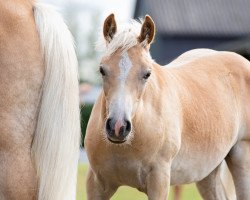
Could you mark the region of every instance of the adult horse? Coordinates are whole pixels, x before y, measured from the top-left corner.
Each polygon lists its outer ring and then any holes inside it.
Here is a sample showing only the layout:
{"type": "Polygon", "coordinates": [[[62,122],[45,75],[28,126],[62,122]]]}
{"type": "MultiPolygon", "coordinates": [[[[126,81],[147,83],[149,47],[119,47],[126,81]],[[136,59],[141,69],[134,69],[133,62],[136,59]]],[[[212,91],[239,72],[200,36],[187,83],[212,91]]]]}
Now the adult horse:
{"type": "Polygon", "coordinates": [[[9,1],[0,1],[0,97],[0,118],[1,122],[0,129],[0,200],[67,200],[75,198],[76,180],[80,133],[79,126],[78,92],[77,63],[72,38],[66,26],[60,16],[48,7],[40,5],[28,0],[13,0],[9,1]]]}
{"type": "Polygon", "coordinates": [[[167,200],[169,185],[182,184],[196,182],[199,190],[205,200],[223,200],[228,198],[220,177],[220,168],[222,161],[226,160],[231,172],[236,186],[237,198],[241,200],[249,200],[250,194],[249,186],[250,172],[250,62],[239,55],[229,52],[221,52],[205,49],[197,49],[186,52],[165,67],[160,66],[151,59],[149,49],[155,33],[155,25],[149,16],[145,17],[143,24],[133,22],[129,25],[118,29],[113,13],[104,22],[103,32],[105,40],[102,46],[104,53],[100,66],[100,72],[103,78],[103,90],[94,106],[87,129],[85,145],[91,166],[89,170],[87,182],[87,195],[89,200],[100,200],[109,199],[120,185],[128,185],[145,192],[150,200],[167,200]]]}

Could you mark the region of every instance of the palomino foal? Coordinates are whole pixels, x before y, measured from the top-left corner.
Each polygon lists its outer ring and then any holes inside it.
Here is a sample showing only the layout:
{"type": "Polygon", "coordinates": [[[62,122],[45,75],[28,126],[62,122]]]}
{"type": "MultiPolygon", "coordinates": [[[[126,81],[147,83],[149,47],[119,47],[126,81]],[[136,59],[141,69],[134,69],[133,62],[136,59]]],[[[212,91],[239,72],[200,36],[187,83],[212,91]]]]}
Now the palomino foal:
{"type": "Polygon", "coordinates": [[[228,52],[221,52],[205,49],[199,49],[186,52],[165,67],[160,66],[151,59],[149,49],[155,33],[155,27],[151,18],[147,15],[142,25],[134,22],[123,28],[117,28],[113,13],[105,20],[103,31],[105,41],[103,46],[104,54],[100,66],[100,72],[103,78],[103,90],[94,106],[88,126],[85,141],[85,145],[90,163],[87,182],[87,195],[89,200],[109,200],[120,185],[128,185],[134,187],[148,195],[149,200],[167,200],[170,185],[181,184],[196,182],[199,190],[205,200],[219,200],[230,199],[220,176],[221,163],[226,160],[233,177],[236,188],[237,198],[241,200],[249,200],[250,196],[250,89],[250,63],[242,57],[234,53],[228,52]]]}

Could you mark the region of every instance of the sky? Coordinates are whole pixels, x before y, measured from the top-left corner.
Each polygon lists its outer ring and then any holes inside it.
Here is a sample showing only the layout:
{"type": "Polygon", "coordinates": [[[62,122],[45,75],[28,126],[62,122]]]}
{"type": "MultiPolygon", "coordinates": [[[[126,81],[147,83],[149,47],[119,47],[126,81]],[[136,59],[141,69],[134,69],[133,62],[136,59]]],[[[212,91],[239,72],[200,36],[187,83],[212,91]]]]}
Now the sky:
{"type": "Polygon", "coordinates": [[[102,32],[103,23],[105,18],[110,14],[114,12],[118,27],[120,23],[128,22],[132,18],[134,13],[135,5],[136,0],[40,0],[44,3],[50,4],[56,7],[58,11],[62,14],[66,23],[69,27],[74,36],[76,44],[76,49],[78,57],[79,65],[79,74],[81,79],[90,83],[97,84],[100,82],[97,75],[97,67],[99,66],[100,58],[98,56],[98,52],[95,51],[95,42],[102,32]],[[89,38],[93,35],[93,41],[89,38]]]}
{"type": "Polygon", "coordinates": [[[127,21],[133,16],[135,4],[135,0],[42,0],[42,2],[52,4],[60,8],[62,8],[65,3],[72,3],[82,5],[80,6],[93,7],[100,8],[100,9],[102,13],[100,13],[103,19],[111,13],[115,14],[117,20],[121,22],[125,22],[127,21]]]}

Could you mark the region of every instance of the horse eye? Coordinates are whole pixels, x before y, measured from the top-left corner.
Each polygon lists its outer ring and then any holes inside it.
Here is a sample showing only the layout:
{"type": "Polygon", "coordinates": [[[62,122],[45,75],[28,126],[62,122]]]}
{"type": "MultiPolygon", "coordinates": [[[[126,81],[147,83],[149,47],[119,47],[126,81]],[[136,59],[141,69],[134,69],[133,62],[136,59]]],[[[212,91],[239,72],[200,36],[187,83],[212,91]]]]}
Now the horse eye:
{"type": "Polygon", "coordinates": [[[102,66],[101,68],[100,66],[99,71],[103,77],[104,76],[106,75],[106,74],[102,66]]]}
{"type": "Polygon", "coordinates": [[[151,74],[151,72],[147,72],[143,77],[143,79],[147,80],[150,76],[151,74]]]}

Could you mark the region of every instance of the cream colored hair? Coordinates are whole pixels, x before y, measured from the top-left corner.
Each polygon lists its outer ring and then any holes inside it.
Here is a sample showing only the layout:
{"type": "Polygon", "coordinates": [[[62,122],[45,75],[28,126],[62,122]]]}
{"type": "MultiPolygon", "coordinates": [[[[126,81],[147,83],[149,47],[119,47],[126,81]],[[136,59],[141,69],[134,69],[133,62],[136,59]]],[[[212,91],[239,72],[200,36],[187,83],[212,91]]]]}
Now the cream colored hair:
{"type": "MultiPolygon", "coordinates": [[[[138,43],[139,45],[138,37],[139,37],[142,25],[141,22],[139,22],[135,20],[132,20],[128,23],[117,27],[117,31],[114,35],[114,36],[110,42],[107,42],[103,36],[101,34],[96,44],[96,49],[104,54],[102,55],[104,56],[109,56],[113,54],[114,52],[120,48],[124,52],[125,52],[132,47],[137,45],[138,43]]],[[[145,46],[146,40],[141,43],[141,44],[145,46]]]]}
{"type": "Polygon", "coordinates": [[[79,102],[78,77],[78,66],[72,37],[67,27],[59,14],[49,7],[41,4],[34,5],[34,16],[40,38],[42,51],[44,56],[45,72],[40,109],[36,130],[32,146],[32,150],[39,180],[39,189],[38,200],[72,200],[76,198],[76,186],[77,168],[79,155],[80,137],[79,102]]]}

